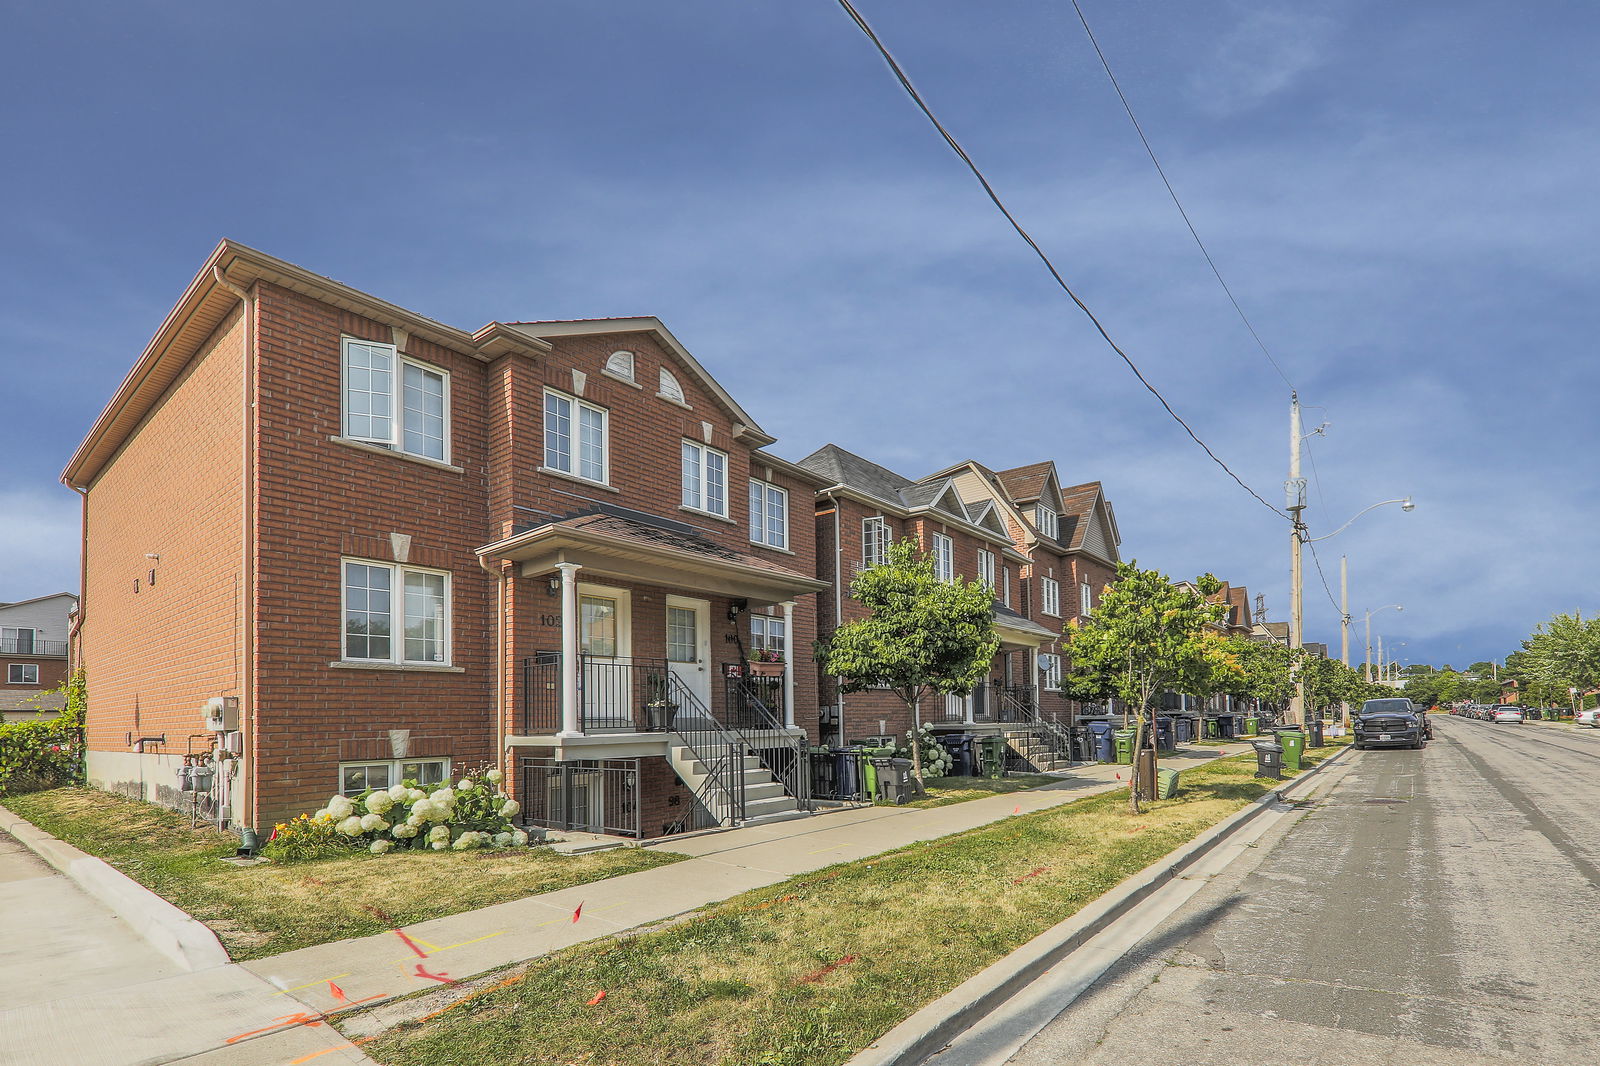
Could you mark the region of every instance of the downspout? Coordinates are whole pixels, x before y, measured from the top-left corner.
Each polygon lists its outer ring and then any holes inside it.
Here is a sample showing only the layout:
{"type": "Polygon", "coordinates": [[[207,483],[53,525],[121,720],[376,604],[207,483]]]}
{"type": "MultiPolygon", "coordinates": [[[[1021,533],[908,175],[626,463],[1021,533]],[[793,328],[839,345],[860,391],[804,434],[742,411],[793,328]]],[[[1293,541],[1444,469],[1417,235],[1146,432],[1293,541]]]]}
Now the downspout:
{"type": "MultiPolygon", "coordinates": [[[[842,551],[840,502],[830,489],[826,496],[833,508],[833,536],[835,551],[835,593],[834,597],[835,631],[842,626],[842,551]]],[[[837,702],[839,742],[841,748],[845,743],[846,734],[845,723],[845,694],[840,690],[839,679],[835,677],[835,697],[837,702]]]]}
{"type": "Polygon", "coordinates": [[[259,741],[256,716],[254,655],[255,625],[255,551],[256,547],[254,441],[256,429],[255,382],[256,358],[256,315],[254,301],[247,292],[227,279],[220,265],[213,265],[213,276],[219,285],[241,300],[243,337],[242,352],[241,399],[244,424],[241,437],[241,601],[240,676],[242,748],[240,794],[244,797],[245,805],[242,830],[250,831],[259,814],[259,776],[257,772],[259,741]]]}
{"type": "Polygon", "coordinates": [[[87,552],[88,543],[87,526],[88,488],[68,483],[68,487],[79,493],[81,499],[80,514],[80,583],[77,609],[68,633],[68,677],[83,667],[81,649],[78,643],[86,611],[87,552]]]}

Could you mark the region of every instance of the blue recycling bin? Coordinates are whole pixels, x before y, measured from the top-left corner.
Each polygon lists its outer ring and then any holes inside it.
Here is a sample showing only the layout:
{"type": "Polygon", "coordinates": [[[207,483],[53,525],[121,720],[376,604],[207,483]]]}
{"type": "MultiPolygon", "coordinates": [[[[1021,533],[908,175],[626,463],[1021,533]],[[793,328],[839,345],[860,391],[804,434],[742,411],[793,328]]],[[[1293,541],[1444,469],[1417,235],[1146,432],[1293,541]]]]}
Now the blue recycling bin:
{"type": "Polygon", "coordinates": [[[1177,716],[1172,719],[1175,733],[1174,738],[1178,745],[1188,743],[1194,739],[1194,719],[1188,716],[1177,716]]]}
{"type": "Polygon", "coordinates": [[[1235,725],[1235,716],[1228,714],[1218,716],[1217,721],[1220,734],[1222,738],[1229,739],[1233,738],[1236,734],[1235,725]]]}
{"type": "Polygon", "coordinates": [[[1168,751],[1173,750],[1176,746],[1173,720],[1168,717],[1157,717],[1155,721],[1155,745],[1158,750],[1168,751]]]}
{"type": "Polygon", "coordinates": [[[1113,736],[1114,727],[1111,721],[1090,721],[1086,724],[1089,731],[1092,757],[1096,761],[1107,763],[1115,762],[1115,752],[1113,736]]]}
{"type": "Polygon", "coordinates": [[[963,733],[941,734],[938,738],[941,745],[945,747],[952,760],[951,775],[971,777],[977,774],[974,756],[972,735],[963,733]]]}

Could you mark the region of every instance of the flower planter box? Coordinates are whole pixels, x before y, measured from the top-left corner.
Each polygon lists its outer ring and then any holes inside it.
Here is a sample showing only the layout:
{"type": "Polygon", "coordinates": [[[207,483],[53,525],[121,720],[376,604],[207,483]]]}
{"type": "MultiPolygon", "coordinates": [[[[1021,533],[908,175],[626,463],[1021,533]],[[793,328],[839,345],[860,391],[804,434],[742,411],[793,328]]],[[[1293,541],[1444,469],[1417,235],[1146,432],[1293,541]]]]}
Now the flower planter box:
{"type": "Polygon", "coordinates": [[[747,667],[748,676],[763,677],[780,677],[785,673],[786,664],[779,662],[748,662],[747,667]]]}

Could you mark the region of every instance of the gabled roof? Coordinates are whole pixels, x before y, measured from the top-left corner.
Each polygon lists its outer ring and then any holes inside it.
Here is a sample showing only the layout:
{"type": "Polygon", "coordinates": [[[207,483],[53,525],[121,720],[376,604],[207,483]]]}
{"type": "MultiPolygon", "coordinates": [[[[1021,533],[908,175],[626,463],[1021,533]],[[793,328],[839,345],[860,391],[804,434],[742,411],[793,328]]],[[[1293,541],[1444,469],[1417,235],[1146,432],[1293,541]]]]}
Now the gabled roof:
{"type": "Polygon", "coordinates": [[[71,599],[74,603],[78,602],[79,597],[75,594],[68,592],[61,592],[30,598],[22,601],[6,602],[0,602],[0,609],[18,607],[64,597],[71,599]]]}
{"type": "Polygon", "coordinates": [[[765,433],[754,420],[655,316],[642,317],[585,319],[505,323],[508,327],[540,341],[548,341],[553,338],[621,333],[645,333],[650,335],[678,361],[704,389],[717,399],[734,418],[734,436],[755,443],[758,447],[774,443],[776,439],[765,433]]]}
{"type": "Polygon", "coordinates": [[[1099,481],[1094,481],[1062,489],[1062,543],[1071,551],[1085,550],[1085,542],[1097,506],[1101,507],[1113,547],[1120,545],[1120,535],[1110,503],[1104,499],[1103,486],[1099,481]]]}
{"type": "Polygon", "coordinates": [[[1015,502],[1022,504],[1041,498],[1055,473],[1054,462],[1048,460],[1020,467],[994,472],[995,477],[1015,502]]]}

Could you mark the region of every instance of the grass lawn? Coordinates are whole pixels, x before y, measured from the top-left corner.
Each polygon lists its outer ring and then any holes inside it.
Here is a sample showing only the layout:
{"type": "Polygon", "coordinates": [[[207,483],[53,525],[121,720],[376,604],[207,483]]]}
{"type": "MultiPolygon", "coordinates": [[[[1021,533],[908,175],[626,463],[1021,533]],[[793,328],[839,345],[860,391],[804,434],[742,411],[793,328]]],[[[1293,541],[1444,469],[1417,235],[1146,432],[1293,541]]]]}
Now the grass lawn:
{"type": "Polygon", "coordinates": [[[1179,795],[1129,816],[1125,792],[1110,793],[796,878],[713,905],[689,920],[663,929],[575,946],[529,963],[518,981],[482,992],[431,1018],[398,1027],[363,1048],[378,1061],[403,1066],[498,1066],[503,1063],[629,1066],[833,1066],[848,1058],[913,1012],[1267,791],[1267,783],[1253,779],[1253,754],[1183,770],[1179,795]]]}
{"type": "Polygon", "coordinates": [[[924,781],[928,797],[903,805],[907,807],[927,808],[944,806],[998,794],[1017,792],[1047,784],[1058,783],[1062,779],[1047,775],[1019,774],[1000,778],[962,777],[928,777],[924,781]]]}
{"type": "Polygon", "coordinates": [[[5,797],[0,802],[45,831],[105,861],[211,927],[235,960],[258,958],[321,943],[384,932],[391,926],[361,905],[374,905],[403,925],[680,861],[683,857],[647,849],[628,848],[568,857],[542,847],[508,851],[355,853],[346,858],[238,867],[219,860],[235,853],[238,837],[206,828],[190,829],[188,817],[157,806],[86,788],[61,788],[5,797]]]}

